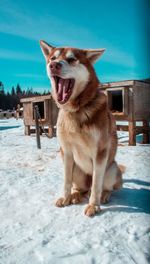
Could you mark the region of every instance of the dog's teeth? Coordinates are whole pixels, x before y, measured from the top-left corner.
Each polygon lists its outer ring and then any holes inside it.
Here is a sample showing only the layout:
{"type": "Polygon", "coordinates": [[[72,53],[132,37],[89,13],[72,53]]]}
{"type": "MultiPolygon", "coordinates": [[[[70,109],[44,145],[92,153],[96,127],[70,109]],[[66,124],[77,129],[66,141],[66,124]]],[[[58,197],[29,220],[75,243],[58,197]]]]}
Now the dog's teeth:
{"type": "Polygon", "coordinates": [[[72,79],[64,79],[60,77],[56,76],[55,77],[55,78],[57,98],[59,102],[60,103],[65,104],[63,103],[67,102],[71,94],[72,89],[74,84],[74,80],[72,79]]]}

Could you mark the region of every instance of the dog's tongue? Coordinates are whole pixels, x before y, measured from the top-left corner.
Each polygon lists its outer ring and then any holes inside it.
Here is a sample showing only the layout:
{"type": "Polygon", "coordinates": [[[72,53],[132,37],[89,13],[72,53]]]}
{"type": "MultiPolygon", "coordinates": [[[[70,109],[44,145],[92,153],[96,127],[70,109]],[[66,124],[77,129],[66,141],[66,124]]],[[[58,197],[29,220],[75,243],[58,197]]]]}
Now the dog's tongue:
{"type": "Polygon", "coordinates": [[[58,86],[58,100],[62,102],[65,101],[67,94],[69,86],[69,79],[59,79],[58,86]]]}

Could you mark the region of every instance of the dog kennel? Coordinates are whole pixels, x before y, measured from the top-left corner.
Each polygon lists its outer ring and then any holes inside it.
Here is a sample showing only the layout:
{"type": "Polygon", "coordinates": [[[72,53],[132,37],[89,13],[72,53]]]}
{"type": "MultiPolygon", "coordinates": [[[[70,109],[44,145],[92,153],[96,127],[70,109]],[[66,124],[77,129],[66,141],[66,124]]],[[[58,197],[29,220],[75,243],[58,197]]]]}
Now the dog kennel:
{"type": "Polygon", "coordinates": [[[108,104],[110,109],[114,116],[117,121],[128,121],[128,125],[117,125],[117,130],[129,131],[129,145],[136,145],[136,135],[143,133],[143,143],[149,143],[149,134],[150,130],[149,126],[150,114],[150,84],[144,81],[140,81],[132,80],[130,81],[124,81],[118,82],[106,83],[100,86],[101,89],[104,90],[108,97],[108,104]],[[141,126],[137,126],[136,123],[138,121],[142,121],[143,125],[141,126]]]}
{"type": "Polygon", "coordinates": [[[38,106],[39,117],[39,121],[41,133],[43,132],[46,131],[49,135],[51,137],[55,135],[55,129],[57,118],[58,113],[58,109],[54,101],[53,100],[51,95],[43,95],[45,96],[41,96],[26,98],[24,98],[19,102],[23,103],[23,111],[25,130],[25,135],[30,135],[31,133],[35,133],[35,126],[34,107],[37,106],[38,106]],[[44,127],[44,131],[43,130],[44,127]]]}

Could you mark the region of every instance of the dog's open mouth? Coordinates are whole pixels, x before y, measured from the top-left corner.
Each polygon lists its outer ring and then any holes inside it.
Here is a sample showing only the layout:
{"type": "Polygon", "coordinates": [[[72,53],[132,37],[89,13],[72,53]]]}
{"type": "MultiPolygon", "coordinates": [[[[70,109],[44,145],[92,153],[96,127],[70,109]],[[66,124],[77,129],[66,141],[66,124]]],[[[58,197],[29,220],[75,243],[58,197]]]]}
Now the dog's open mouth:
{"type": "Polygon", "coordinates": [[[69,99],[73,91],[74,83],[75,83],[75,79],[64,79],[58,76],[53,76],[55,83],[57,98],[58,102],[61,104],[65,104],[69,99]]]}

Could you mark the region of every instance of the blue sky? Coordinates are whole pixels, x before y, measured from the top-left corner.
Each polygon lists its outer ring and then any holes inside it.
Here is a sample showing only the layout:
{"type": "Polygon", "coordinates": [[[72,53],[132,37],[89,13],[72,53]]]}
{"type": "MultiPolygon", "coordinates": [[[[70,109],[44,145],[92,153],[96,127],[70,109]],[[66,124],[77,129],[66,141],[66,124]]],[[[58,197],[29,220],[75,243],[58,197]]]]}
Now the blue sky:
{"type": "Polygon", "coordinates": [[[32,86],[34,90],[39,91],[48,90],[50,86],[45,69],[45,62],[39,46],[39,40],[42,39],[56,46],[70,46],[82,48],[106,48],[106,51],[101,58],[95,65],[96,71],[101,82],[148,78],[150,76],[148,70],[148,56],[146,56],[146,42],[145,37],[146,31],[144,31],[146,19],[144,0],[128,0],[124,1],[118,0],[81,0],[72,1],[70,0],[53,0],[34,1],[29,0],[23,1],[15,0],[1,0],[0,11],[0,79],[4,84],[5,90],[9,90],[18,83],[25,89],[32,86]]]}

